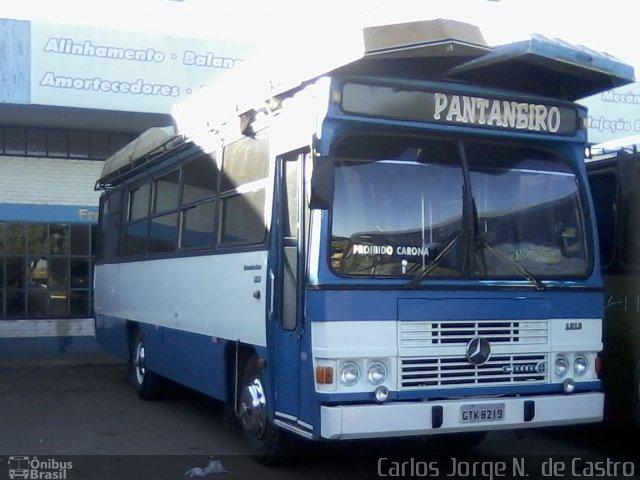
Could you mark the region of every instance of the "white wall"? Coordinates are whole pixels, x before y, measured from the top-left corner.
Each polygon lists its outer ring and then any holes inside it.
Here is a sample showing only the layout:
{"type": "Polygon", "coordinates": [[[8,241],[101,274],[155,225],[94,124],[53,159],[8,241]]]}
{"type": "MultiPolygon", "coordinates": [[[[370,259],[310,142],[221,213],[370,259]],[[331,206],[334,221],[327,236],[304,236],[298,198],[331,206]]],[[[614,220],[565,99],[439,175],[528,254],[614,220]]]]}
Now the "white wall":
{"type": "Polygon", "coordinates": [[[97,205],[99,200],[100,192],[94,191],[94,185],[102,169],[103,161],[72,160],[60,159],[25,157],[8,157],[0,156],[0,204],[81,205],[97,205]]]}

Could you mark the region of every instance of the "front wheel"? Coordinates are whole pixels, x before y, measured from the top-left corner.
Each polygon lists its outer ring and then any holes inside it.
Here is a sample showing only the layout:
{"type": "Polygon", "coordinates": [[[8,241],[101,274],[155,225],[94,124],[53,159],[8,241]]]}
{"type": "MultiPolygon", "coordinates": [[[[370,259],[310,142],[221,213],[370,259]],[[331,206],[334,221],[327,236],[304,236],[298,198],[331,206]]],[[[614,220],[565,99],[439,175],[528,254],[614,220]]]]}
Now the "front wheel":
{"type": "Polygon", "coordinates": [[[131,376],[137,393],[140,398],[144,400],[154,400],[160,397],[162,392],[163,384],[162,378],[147,368],[147,350],[143,333],[137,331],[134,337],[131,362],[130,361],[131,376]]]}
{"type": "Polygon", "coordinates": [[[247,362],[242,380],[237,413],[244,436],[248,443],[251,452],[255,459],[266,466],[285,462],[292,452],[291,439],[278,427],[271,422],[268,417],[268,398],[265,386],[263,371],[256,357],[252,356],[247,362]]]}

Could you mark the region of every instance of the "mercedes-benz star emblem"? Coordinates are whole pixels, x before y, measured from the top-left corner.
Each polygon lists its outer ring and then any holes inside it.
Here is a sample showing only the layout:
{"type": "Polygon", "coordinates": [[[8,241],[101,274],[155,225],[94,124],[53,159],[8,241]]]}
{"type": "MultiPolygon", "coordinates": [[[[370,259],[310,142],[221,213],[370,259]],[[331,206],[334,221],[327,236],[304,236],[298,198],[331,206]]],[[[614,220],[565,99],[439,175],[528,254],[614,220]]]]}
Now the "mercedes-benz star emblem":
{"type": "Polygon", "coordinates": [[[476,365],[481,365],[485,363],[489,360],[491,354],[491,350],[490,343],[486,339],[479,337],[474,337],[468,342],[466,350],[466,357],[469,363],[476,365]]]}

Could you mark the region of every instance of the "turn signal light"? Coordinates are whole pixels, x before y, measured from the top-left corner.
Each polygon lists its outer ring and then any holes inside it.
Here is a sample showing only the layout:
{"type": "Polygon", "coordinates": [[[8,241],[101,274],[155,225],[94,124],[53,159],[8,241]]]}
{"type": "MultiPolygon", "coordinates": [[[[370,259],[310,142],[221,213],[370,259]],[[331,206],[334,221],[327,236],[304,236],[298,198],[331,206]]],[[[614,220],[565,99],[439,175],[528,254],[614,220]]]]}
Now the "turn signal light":
{"type": "Polygon", "coordinates": [[[327,366],[317,366],[315,372],[316,384],[333,384],[334,380],[334,376],[333,367],[327,366]]]}

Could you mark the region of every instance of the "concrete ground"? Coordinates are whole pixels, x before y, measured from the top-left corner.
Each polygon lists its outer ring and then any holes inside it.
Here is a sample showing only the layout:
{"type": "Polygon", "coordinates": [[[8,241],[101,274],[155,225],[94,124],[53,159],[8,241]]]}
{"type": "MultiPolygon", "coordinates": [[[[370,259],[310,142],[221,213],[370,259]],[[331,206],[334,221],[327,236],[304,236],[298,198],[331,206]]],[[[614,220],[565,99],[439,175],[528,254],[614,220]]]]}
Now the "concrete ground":
{"type": "MultiPolygon", "coordinates": [[[[635,460],[633,475],[623,477],[640,479],[637,442],[625,440],[623,434],[599,425],[528,432],[521,440],[511,432],[492,432],[474,451],[431,451],[428,443],[399,441],[321,444],[308,444],[304,450],[307,455],[288,466],[274,469],[261,466],[250,457],[238,426],[229,419],[222,404],[178,386],[171,387],[162,401],[146,402],[138,399],[128,378],[125,363],[98,350],[42,351],[29,354],[0,355],[0,480],[23,456],[45,462],[70,461],[73,465],[65,477],[47,477],[69,479],[118,479],[155,480],[184,478],[188,469],[205,466],[210,460],[219,460],[227,471],[223,473],[225,479],[302,479],[307,480],[375,478],[393,473],[389,471],[380,472],[380,459],[386,459],[383,467],[393,466],[389,459],[399,458],[440,464],[440,475],[431,478],[444,478],[453,457],[492,464],[505,459],[524,458],[528,461],[528,480],[544,477],[539,463],[552,457],[568,465],[575,458],[592,459],[594,455],[615,460],[635,460]]],[[[490,477],[480,475],[473,478],[486,479],[490,477]]],[[[594,478],[584,474],[580,479],[594,478]]]]}

